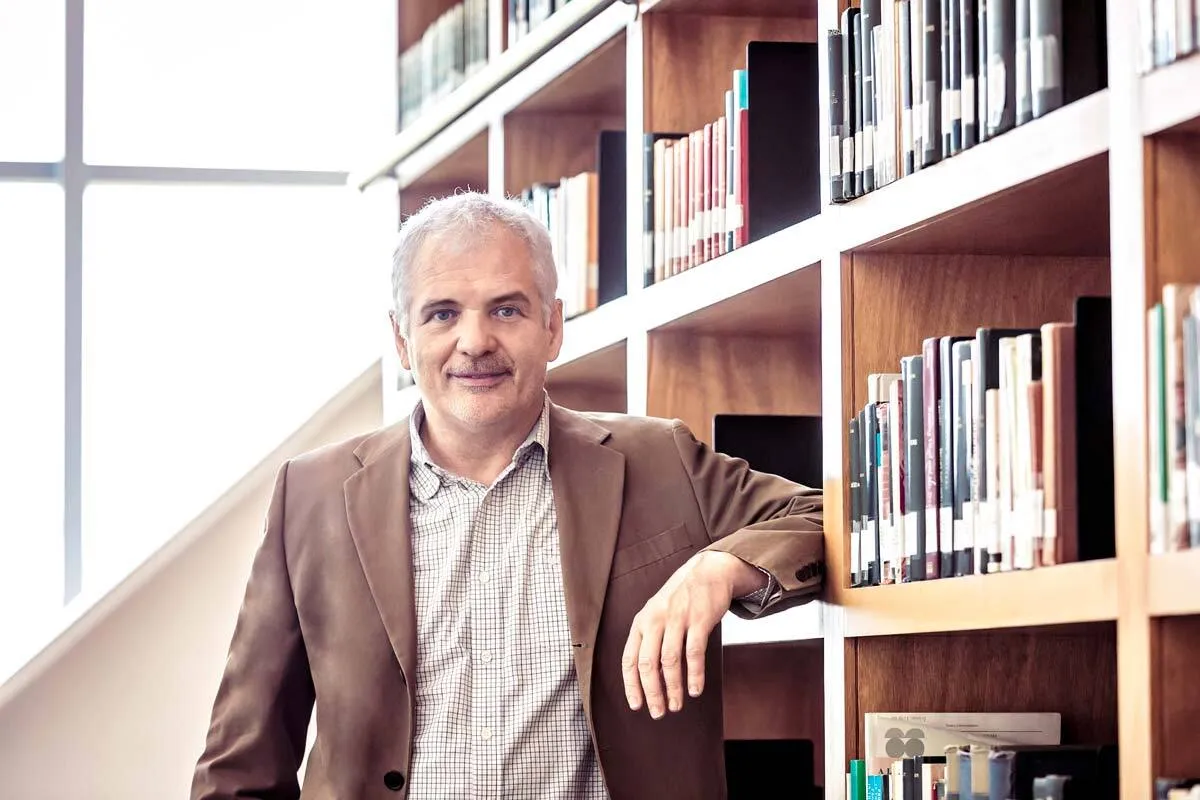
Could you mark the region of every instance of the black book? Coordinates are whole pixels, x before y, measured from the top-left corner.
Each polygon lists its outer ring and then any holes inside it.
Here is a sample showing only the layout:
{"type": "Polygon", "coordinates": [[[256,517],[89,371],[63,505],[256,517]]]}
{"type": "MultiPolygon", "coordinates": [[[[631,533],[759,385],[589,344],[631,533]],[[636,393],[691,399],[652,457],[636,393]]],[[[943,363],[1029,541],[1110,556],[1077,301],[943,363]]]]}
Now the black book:
{"type": "Polygon", "coordinates": [[[875,117],[875,107],[876,77],[874,73],[874,44],[872,31],[880,22],[881,11],[880,0],[862,0],[860,19],[860,30],[862,45],[862,69],[863,75],[862,90],[863,132],[863,192],[872,192],[875,188],[874,159],[874,140],[875,130],[879,122],[875,117]]]}
{"type": "Polygon", "coordinates": [[[862,447],[859,425],[859,417],[857,416],[849,420],[848,438],[849,456],[850,512],[851,533],[849,565],[851,586],[860,586],[861,577],[862,551],[861,545],[862,525],[862,489],[859,479],[861,467],[862,447]]]}
{"type": "Polygon", "coordinates": [[[858,7],[850,7],[843,12],[841,22],[842,59],[843,67],[842,98],[842,128],[843,144],[841,164],[843,197],[848,200],[857,196],[854,180],[856,166],[855,161],[855,143],[858,139],[857,125],[858,121],[857,107],[858,99],[857,88],[854,76],[854,68],[856,56],[856,40],[854,20],[858,18],[861,12],[858,7]]]}
{"type": "Polygon", "coordinates": [[[962,114],[961,109],[962,89],[961,85],[962,75],[960,4],[958,0],[944,0],[942,21],[943,29],[943,46],[942,50],[943,70],[945,76],[945,90],[943,98],[943,148],[945,157],[953,155],[962,150],[962,114]]]}
{"type": "Polygon", "coordinates": [[[987,129],[989,139],[1013,129],[1016,118],[1016,37],[1015,20],[1016,0],[987,0],[987,47],[988,69],[986,94],[988,98],[987,129]]]}
{"type": "Polygon", "coordinates": [[[597,254],[598,273],[597,302],[602,305],[627,293],[626,181],[627,170],[626,151],[626,134],[624,130],[600,131],[597,148],[598,249],[597,254]]]}
{"type": "Polygon", "coordinates": [[[1074,314],[1076,350],[1075,356],[1076,402],[1076,470],[1080,501],[1077,505],[1079,560],[1086,560],[1115,557],[1114,454],[1112,432],[1113,428],[1111,322],[1111,297],[1078,297],[1075,303],[1074,314]]]}
{"type": "Polygon", "coordinates": [[[920,73],[923,79],[922,106],[924,117],[921,162],[924,167],[937,163],[943,157],[941,88],[942,66],[942,46],[940,0],[923,0],[924,41],[921,51],[922,63],[920,73]]]}
{"type": "MultiPolygon", "coordinates": [[[[899,35],[899,72],[902,143],[902,163],[901,176],[911,175],[915,170],[914,148],[914,129],[913,106],[911,20],[910,0],[899,0],[897,4],[899,35]]],[[[922,2],[922,0],[911,0],[911,2],[922,2]]]]}
{"type": "Polygon", "coordinates": [[[829,100],[830,196],[832,203],[843,203],[847,198],[843,196],[842,145],[844,135],[843,105],[842,100],[844,88],[843,37],[840,30],[828,30],[827,35],[827,60],[830,96],[829,100]]]}
{"type": "Polygon", "coordinates": [[[901,357],[901,372],[903,384],[903,439],[906,443],[904,457],[905,524],[905,550],[903,562],[903,573],[907,581],[926,580],[926,546],[924,434],[923,358],[919,355],[901,357]]]}
{"type": "Polygon", "coordinates": [[[955,27],[959,36],[959,62],[961,95],[960,100],[962,138],[961,148],[965,149],[973,146],[978,142],[977,123],[977,60],[976,52],[978,33],[976,25],[975,0],[957,0],[959,12],[958,22],[955,27]]]}

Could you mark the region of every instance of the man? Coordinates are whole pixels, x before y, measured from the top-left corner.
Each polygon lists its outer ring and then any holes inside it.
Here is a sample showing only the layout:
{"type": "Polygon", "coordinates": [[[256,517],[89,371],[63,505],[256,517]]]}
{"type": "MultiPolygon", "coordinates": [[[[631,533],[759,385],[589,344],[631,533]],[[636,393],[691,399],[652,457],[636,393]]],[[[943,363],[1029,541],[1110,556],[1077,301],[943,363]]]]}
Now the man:
{"type": "Polygon", "coordinates": [[[548,231],[517,203],[462,193],[431,203],[405,223],[394,258],[392,324],[401,363],[415,375],[422,399],[410,417],[394,426],[290,460],[280,471],[193,784],[192,798],[295,797],[310,715],[316,706],[316,738],[304,772],[304,798],[545,798],[552,800],[647,798],[724,798],[719,650],[709,639],[724,612],[756,616],[811,599],[819,590],[823,572],[820,493],[750,469],[701,445],[681,422],[569,411],[548,400],[545,371],[563,342],[563,319],[548,231]]]}

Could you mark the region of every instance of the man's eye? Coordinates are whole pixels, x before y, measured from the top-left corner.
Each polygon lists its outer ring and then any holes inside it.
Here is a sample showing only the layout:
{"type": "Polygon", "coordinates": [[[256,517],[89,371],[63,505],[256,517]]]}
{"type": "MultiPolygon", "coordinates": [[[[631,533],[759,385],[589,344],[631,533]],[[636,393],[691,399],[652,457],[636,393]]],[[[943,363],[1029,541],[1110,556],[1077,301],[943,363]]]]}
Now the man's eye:
{"type": "Polygon", "coordinates": [[[439,322],[445,322],[450,320],[453,314],[452,310],[445,309],[434,311],[430,318],[439,322]]]}
{"type": "Polygon", "coordinates": [[[504,306],[497,309],[496,313],[503,318],[512,318],[518,316],[519,310],[512,306],[504,306]]]}

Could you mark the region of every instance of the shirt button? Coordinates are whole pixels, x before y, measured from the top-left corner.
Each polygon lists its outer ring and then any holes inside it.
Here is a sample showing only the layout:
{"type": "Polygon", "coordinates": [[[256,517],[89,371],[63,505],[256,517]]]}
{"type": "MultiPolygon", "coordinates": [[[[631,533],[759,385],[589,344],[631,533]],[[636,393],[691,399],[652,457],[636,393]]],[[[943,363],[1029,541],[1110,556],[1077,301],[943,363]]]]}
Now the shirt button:
{"type": "Polygon", "coordinates": [[[486,727],[481,730],[480,734],[482,739],[486,741],[490,740],[492,736],[492,730],[488,727],[486,727]]]}
{"type": "Polygon", "coordinates": [[[481,584],[486,584],[489,579],[489,573],[486,571],[481,571],[479,574],[478,579],[481,584]]]}
{"type": "Polygon", "coordinates": [[[485,651],[481,653],[481,658],[485,663],[489,663],[492,659],[492,655],[490,651],[485,651]]]}

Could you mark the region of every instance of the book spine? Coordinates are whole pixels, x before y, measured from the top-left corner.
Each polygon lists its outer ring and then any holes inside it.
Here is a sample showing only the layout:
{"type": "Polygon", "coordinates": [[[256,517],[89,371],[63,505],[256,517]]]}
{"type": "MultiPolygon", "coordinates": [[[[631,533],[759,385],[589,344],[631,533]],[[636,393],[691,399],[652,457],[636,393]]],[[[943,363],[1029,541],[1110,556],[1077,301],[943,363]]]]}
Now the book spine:
{"type": "Polygon", "coordinates": [[[864,45],[862,31],[861,11],[853,15],[851,22],[853,33],[853,66],[852,71],[856,102],[854,112],[854,196],[861,196],[865,191],[865,172],[866,168],[864,147],[865,125],[865,107],[866,99],[864,89],[864,45]]]}
{"type": "Polygon", "coordinates": [[[955,521],[953,538],[955,554],[955,575],[967,575],[973,572],[971,563],[974,545],[974,512],[972,502],[972,421],[974,414],[972,386],[972,341],[956,342],[952,348],[955,391],[957,395],[955,406],[955,521]]]}
{"type": "Polygon", "coordinates": [[[987,126],[989,138],[996,137],[1015,126],[1016,110],[1015,29],[1015,0],[987,0],[987,56],[988,60],[987,91],[987,126]]]}
{"type": "Polygon", "coordinates": [[[1035,119],[1063,106],[1062,29],[1062,0],[1030,0],[1030,67],[1031,113],[1035,119]]]}
{"type": "Polygon", "coordinates": [[[954,573],[955,479],[955,421],[957,417],[955,410],[957,391],[952,369],[951,346],[952,338],[943,336],[938,342],[939,360],[938,425],[939,479],[938,483],[940,519],[939,527],[940,577],[951,577],[954,573]]]}
{"type": "Polygon", "coordinates": [[[1015,0],[1015,45],[1014,49],[1015,61],[1015,125],[1024,124],[1032,119],[1032,113],[1030,49],[1031,35],[1031,0],[1015,0]]]}
{"type": "Polygon", "coordinates": [[[867,573],[865,583],[869,585],[878,585],[881,581],[880,561],[881,555],[878,475],[880,470],[880,448],[877,403],[868,403],[862,413],[863,418],[859,428],[864,432],[863,476],[859,479],[863,487],[863,539],[862,543],[863,557],[867,573]]]}
{"type": "Polygon", "coordinates": [[[1149,363],[1148,412],[1150,475],[1150,549],[1152,554],[1161,554],[1167,552],[1168,530],[1168,468],[1166,452],[1166,413],[1163,332],[1163,305],[1159,302],[1147,312],[1147,334],[1149,363]]]}
{"type": "Polygon", "coordinates": [[[922,356],[922,398],[923,428],[925,535],[925,578],[931,579],[940,577],[940,512],[939,383],[940,369],[937,338],[929,338],[923,341],[922,356]]]}
{"type": "Polygon", "coordinates": [[[960,101],[962,136],[962,149],[968,149],[978,142],[977,121],[977,112],[978,104],[976,95],[977,79],[977,60],[976,51],[978,36],[978,29],[976,23],[976,0],[958,0],[959,15],[957,28],[959,35],[960,101]]]}
{"type": "Polygon", "coordinates": [[[957,154],[963,148],[962,133],[962,57],[960,7],[960,0],[946,0],[943,21],[943,68],[947,78],[947,90],[943,99],[943,118],[945,122],[943,139],[946,156],[957,154]]]}
{"type": "MultiPolygon", "coordinates": [[[[911,15],[910,0],[897,0],[898,17],[897,22],[899,38],[899,69],[901,128],[901,176],[911,175],[914,170],[914,127],[911,49],[911,15]]],[[[912,0],[912,2],[921,2],[921,0],[912,0]]]]}
{"type": "Polygon", "coordinates": [[[845,133],[845,121],[842,117],[842,94],[845,90],[846,77],[842,69],[842,36],[840,30],[830,30],[826,38],[826,57],[829,69],[829,199],[835,203],[844,203],[848,198],[842,196],[841,185],[841,143],[845,133]]]}
{"type": "Polygon", "coordinates": [[[861,505],[861,486],[859,482],[861,443],[860,445],[859,417],[850,419],[848,434],[850,493],[850,540],[849,544],[850,556],[848,560],[850,567],[849,579],[851,587],[860,585],[861,565],[861,536],[862,532],[861,505]]]}
{"type": "Polygon", "coordinates": [[[879,584],[892,584],[894,575],[893,565],[896,555],[893,550],[893,530],[895,526],[893,515],[892,458],[890,428],[889,402],[885,400],[876,403],[876,415],[878,448],[876,488],[876,507],[879,529],[879,584]]]}
{"type": "Polygon", "coordinates": [[[976,64],[977,140],[980,144],[989,138],[988,120],[989,116],[989,14],[991,6],[997,0],[978,0],[975,20],[977,33],[976,40],[976,64]]]}
{"type": "Polygon", "coordinates": [[[909,572],[905,569],[906,539],[906,510],[907,506],[906,483],[906,458],[907,450],[904,432],[905,415],[904,410],[904,382],[900,380],[889,384],[888,417],[891,473],[890,482],[892,507],[891,511],[892,527],[889,547],[892,557],[892,581],[898,583],[907,581],[909,572]]]}
{"type": "Polygon", "coordinates": [[[918,355],[901,358],[901,370],[904,382],[903,397],[905,458],[904,465],[905,493],[905,572],[910,581],[926,580],[926,544],[924,428],[923,357],[918,355]]]}
{"type": "Polygon", "coordinates": [[[922,0],[923,45],[921,52],[922,94],[923,138],[922,167],[929,167],[943,158],[942,112],[942,49],[941,0],[922,0]]]}
{"type": "Polygon", "coordinates": [[[872,31],[878,22],[880,8],[878,0],[863,0],[859,16],[860,28],[862,84],[861,103],[863,120],[862,129],[863,193],[870,192],[876,188],[875,170],[874,141],[876,125],[875,109],[876,79],[874,67],[874,52],[872,31]]]}

